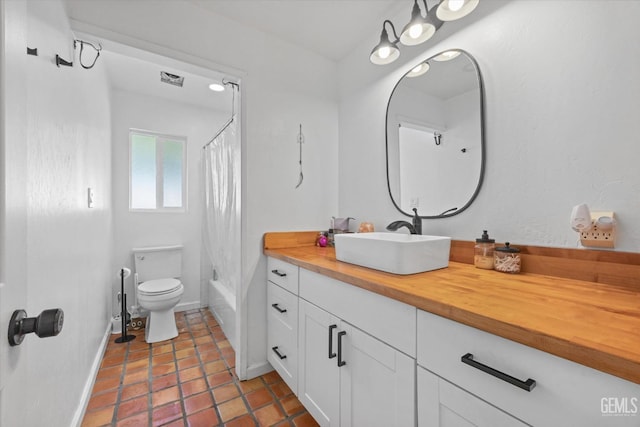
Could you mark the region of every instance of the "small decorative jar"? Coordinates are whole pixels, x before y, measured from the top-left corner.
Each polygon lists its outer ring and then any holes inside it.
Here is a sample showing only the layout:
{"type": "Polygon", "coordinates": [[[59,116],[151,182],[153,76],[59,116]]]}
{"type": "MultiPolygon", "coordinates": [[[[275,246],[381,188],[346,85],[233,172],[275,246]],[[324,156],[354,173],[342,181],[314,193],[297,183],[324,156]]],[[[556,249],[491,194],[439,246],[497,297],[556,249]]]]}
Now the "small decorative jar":
{"type": "Polygon", "coordinates": [[[487,230],[483,230],[482,238],[476,239],[476,243],[474,249],[474,263],[475,267],[485,269],[494,269],[494,255],[495,241],[494,239],[490,239],[487,230]]]}
{"type": "Polygon", "coordinates": [[[372,232],[374,231],[374,227],[372,223],[368,222],[362,222],[359,226],[358,232],[361,233],[368,232],[372,232]]]}
{"type": "Polygon", "coordinates": [[[494,268],[498,271],[508,273],[520,273],[521,269],[521,257],[520,250],[517,248],[511,247],[509,242],[506,242],[504,247],[499,247],[495,248],[495,255],[494,268]]]}

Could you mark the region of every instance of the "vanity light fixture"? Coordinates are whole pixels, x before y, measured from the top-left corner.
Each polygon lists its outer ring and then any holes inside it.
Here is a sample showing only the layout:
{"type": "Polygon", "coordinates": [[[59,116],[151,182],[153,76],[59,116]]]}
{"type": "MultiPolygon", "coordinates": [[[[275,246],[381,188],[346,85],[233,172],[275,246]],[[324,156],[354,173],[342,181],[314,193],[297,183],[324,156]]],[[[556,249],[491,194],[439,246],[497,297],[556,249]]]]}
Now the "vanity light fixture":
{"type": "Polygon", "coordinates": [[[411,70],[411,71],[406,74],[406,77],[417,77],[424,74],[429,70],[430,66],[428,62],[422,62],[411,70]]]}
{"type": "Polygon", "coordinates": [[[410,21],[404,27],[399,38],[392,22],[388,20],[384,21],[379,43],[372,49],[369,59],[374,64],[383,65],[391,63],[399,57],[400,53],[397,44],[399,42],[406,46],[418,45],[430,39],[442,25],[444,21],[456,20],[470,14],[476,7],[480,0],[440,0],[437,6],[429,10],[426,0],[422,0],[424,5],[424,16],[419,6],[418,0],[414,0],[410,21]],[[390,40],[386,27],[387,23],[391,26],[395,40],[390,40]]]}
{"type": "Polygon", "coordinates": [[[370,60],[372,63],[381,65],[388,64],[396,60],[399,56],[399,50],[397,46],[399,39],[392,22],[389,20],[384,20],[383,27],[381,34],[379,43],[372,51],[370,55],[370,60]],[[390,40],[385,26],[388,22],[395,37],[394,41],[390,40]]]}

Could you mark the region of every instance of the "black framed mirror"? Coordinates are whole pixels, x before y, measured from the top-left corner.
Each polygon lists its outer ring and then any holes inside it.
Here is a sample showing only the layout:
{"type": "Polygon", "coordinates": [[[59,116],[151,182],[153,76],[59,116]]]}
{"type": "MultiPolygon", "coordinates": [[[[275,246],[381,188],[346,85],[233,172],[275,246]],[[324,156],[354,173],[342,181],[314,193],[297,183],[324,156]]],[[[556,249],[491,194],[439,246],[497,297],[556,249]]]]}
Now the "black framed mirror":
{"type": "Polygon", "coordinates": [[[483,181],[485,162],[484,117],[484,92],[481,74],[476,61],[471,55],[459,48],[442,52],[419,63],[399,80],[391,94],[387,105],[386,126],[386,154],[388,190],[393,203],[400,212],[408,216],[413,216],[412,209],[416,207],[421,218],[442,218],[459,214],[469,207],[479,192],[483,181]]]}

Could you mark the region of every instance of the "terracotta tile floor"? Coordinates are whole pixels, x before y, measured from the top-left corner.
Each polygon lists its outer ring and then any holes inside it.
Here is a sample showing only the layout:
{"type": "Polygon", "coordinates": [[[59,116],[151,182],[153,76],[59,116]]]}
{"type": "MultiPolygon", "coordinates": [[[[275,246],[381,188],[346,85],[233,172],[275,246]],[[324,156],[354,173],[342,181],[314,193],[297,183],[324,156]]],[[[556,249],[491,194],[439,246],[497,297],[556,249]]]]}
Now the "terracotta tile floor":
{"type": "Polygon", "coordinates": [[[124,344],[113,343],[119,335],[112,335],[101,364],[83,422],[82,427],[113,426],[223,426],[228,427],[263,426],[286,426],[305,427],[318,425],[275,371],[249,381],[239,381],[234,371],[235,353],[213,316],[207,309],[175,313],[179,336],[169,341],[153,344],[144,343],[144,330],[133,331],[136,339],[124,344]]]}

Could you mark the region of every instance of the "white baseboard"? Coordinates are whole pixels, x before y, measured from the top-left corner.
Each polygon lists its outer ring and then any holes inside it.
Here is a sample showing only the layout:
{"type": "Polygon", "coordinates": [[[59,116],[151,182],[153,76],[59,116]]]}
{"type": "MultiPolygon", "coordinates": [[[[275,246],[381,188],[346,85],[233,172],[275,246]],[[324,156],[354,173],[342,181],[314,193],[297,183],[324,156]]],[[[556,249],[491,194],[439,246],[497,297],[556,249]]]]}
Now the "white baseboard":
{"type": "Polygon", "coordinates": [[[274,370],[270,363],[267,361],[259,364],[254,364],[248,367],[246,373],[248,377],[242,380],[249,380],[265,374],[270,372],[274,370]]]}
{"type": "Polygon", "coordinates": [[[174,311],[176,312],[180,312],[187,311],[195,309],[200,309],[201,305],[200,301],[195,301],[191,302],[180,303],[175,307],[174,311]]]}
{"type": "Polygon", "coordinates": [[[107,328],[94,359],[87,379],[81,395],[80,401],[72,419],[71,426],[80,427],[82,423],[91,395],[92,390],[108,343],[111,336],[111,322],[109,322],[107,328]]]}

